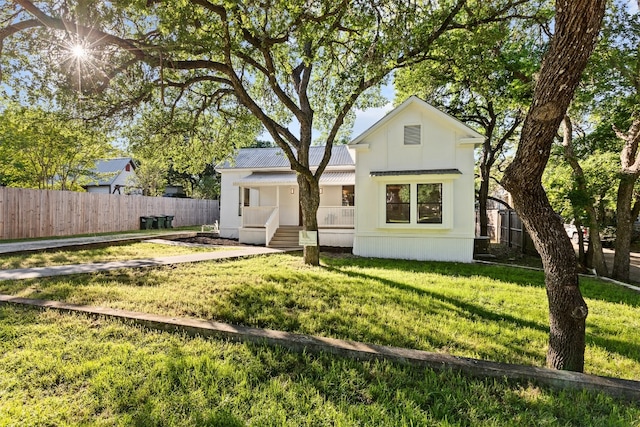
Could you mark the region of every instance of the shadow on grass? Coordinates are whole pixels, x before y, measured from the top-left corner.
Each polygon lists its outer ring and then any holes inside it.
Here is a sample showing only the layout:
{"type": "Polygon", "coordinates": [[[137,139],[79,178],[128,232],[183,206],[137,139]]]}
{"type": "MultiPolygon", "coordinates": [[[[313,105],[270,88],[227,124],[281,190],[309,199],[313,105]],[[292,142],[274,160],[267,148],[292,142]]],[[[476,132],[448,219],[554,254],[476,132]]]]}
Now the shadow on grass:
{"type": "MultiPolygon", "coordinates": [[[[489,311],[477,305],[466,302],[437,293],[403,283],[376,276],[332,266],[331,262],[326,260],[328,265],[327,270],[366,280],[375,280],[389,287],[422,295],[454,306],[465,312],[490,322],[505,321],[511,324],[516,328],[528,328],[548,333],[548,326],[507,314],[489,311]]],[[[602,287],[596,285],[611,285],[604,282],[592,282],[585,286],[587,297],[597,299],[612,303],[622,303],[637,306],[640,302],[640,298],[633,300],[636,295],[627,289],[616,287],[602,287]],[[632,300],[635,304],[629,304],[628,298],[632,300]]],[[[632,360],[640,361],[640,343],[629,341],[616,340],[593,334],[587,334],[587,342],[632,360]]],[[[478,274],[465,274],[465,264],[440,263],[409,261],[401,261],[411,266],[415,263],[426,264],[409,270],[442,274],[443,270],[450,273],[452,266],[461,266],[458,276],[469,277],[478,276],[478,274]]],[[[348,265],[351,267],[355,265],[369,268],[388,269],[397,269],[399,268],[381,265],[374,259],[364,259],[364,263],[356,262],[348,265]]],[[[499,270],[497,275],[495,271],[489,271],[486,276],[492,279],[513,282],[509,277],[500,277],[505,273],[499,270]]],[[[522,347],[511,347],[513,351],[522,352],[522,347]]],[[[519,284],[531,286],[529,280],[519,284]]],[[[530,356],[535,356],[535,353],[524,352],[530,356]]],[[[339,266],[345,265],[342,263],[335,263],[339,266]]],[[[386,264],[386,260],[382,260],[382,264],[386,264]]],[[[405,266],[402,270],[408,270],[405,266]]]]}
{"type": "MultiPolygon", "coordinates": [[[[523,286],[545,287],[544,275],[542,271],[527,269],[516,266],[489,265],[428,261],[402,260],[394,260],[374,258],[323,256],[323,262],[330,266],[337,267],[346,266],[364,268],[374,268],[388,270],[397,270],[438,274],[453,277],[482,277],[523,286]]],[[[640,307],[640,293],[605,281],[594,278],[580,278],[580,287],[584,297],[612,303],[623,303],[635,307],[640,307]]]]}
{"type": "MultiPolygon", "coordinates": [[[[327,267],[328,270],[354,278],[377,282],[387,287],[402,291],[414,293],[440,303],[445,307],[453,306],[457,309],[457,314],[465,317],[470,321],[478,319],[484,322],[505,322],[511,325],[514,330],[526,328],[546,333],[549,331],[548,327],[541,323],[520,318],[515,316],[502,313],[497,313],[487,310],[480,306],[463,301],[434,292],[412,286],[405,283],[395,281],[373,275],[331,267],[327,267]]],[[[524,354],[533,359],[539,358],[539,354],[535,352],[527,350],[518,345],[513,346],[509,343],[504,341],[500,343],[511,350],[513,355],[520,354],[524,354]]],[[[494,339],[491,335],[487,334],[485,339],[494,339]]],[[[423,310],[423,307],[417,306],[416,310],[423,310]]],[[[451,337],[447,337],[446,341],[451,343],[451,337]]],[[[450,315],[455,315],[456,313],[450,313],[450,315]]]]}

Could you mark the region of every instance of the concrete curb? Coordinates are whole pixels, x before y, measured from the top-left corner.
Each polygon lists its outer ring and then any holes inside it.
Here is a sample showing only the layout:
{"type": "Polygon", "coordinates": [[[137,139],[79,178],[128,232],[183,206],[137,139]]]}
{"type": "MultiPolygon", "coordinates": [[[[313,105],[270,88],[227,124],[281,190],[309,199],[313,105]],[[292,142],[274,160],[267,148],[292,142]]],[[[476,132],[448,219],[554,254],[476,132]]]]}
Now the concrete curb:
{"type": "Polygon", "coordinates": [[[384,360],[437,370],[450,370],[481,378],[491,377],[522,381],[531,381],[544,385],[559,388],[596,391],[603,392],[616,397],[633,401],[640,401],[640,382],[543,368],[493,362],[410,349],[378,345],[264,329],[251,328],[210,321],[172,317],[98,307],[94,307],[50,301],[21,298],[8,295],[0,295],[0,304],[11,304],[41,308],[53,309],[65,312],[76,312],[122,320],[157,330],[186,333],[191,336],[210,336],[237,341],[280,346],[298,352],[305,351],[329,353],[359,360],[384,360]]]}

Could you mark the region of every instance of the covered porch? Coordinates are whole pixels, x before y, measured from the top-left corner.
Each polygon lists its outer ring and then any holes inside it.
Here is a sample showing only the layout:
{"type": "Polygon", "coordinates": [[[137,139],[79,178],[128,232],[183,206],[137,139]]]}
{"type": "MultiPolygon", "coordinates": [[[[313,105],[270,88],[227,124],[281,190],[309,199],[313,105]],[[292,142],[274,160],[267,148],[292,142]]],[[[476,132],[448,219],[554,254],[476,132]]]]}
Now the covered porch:
{"type": "MultiPolygon", "coordinates": [[[[280,242],[282,238],[274,239],[279,229],[281,233],[286,229],[290,237],[286,246],[290,246],[293,242],[294,231],[303,224],[299,200],[299,191],[295,173],[254,173],[233,183],[239,190],[239,214],[241,218],[241,226],[239,230],[239,241],[245,243],[269,245],[276,240],[280,242]]],[[[317,213],[320,245],[331,246],[351,247],[353,243],[354,227],[354,191],[355,175],[351,170],[341,172],[325,172],[320,181],[320,206],[317,213]]]]}

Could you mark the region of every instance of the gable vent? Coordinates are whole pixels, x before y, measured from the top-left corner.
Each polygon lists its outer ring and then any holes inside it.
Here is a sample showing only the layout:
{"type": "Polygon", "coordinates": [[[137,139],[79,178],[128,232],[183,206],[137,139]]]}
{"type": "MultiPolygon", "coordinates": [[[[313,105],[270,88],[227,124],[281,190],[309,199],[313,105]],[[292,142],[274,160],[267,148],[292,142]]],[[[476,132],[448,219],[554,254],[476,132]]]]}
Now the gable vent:
{"type": "Polygon", "coordinates": [[[421,142],[421,125],[404,125],[404,145],[419,145],[421,142]]]}

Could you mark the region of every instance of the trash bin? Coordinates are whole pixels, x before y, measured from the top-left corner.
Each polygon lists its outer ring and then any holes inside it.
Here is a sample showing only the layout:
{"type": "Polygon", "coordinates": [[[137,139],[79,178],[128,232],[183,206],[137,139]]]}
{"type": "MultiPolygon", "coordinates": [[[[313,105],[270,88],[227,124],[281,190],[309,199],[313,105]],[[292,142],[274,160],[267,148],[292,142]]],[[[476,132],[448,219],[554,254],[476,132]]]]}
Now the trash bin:
{"type": "Polygon", "coordinates": [[[161,215],[157,215],[153,217],[153,228],[158,229],[165,229],[166,217],[161,215]]]}
{"type": "Polygon", "coordinates": [[[142,216],[140,218],[140,229],[143,230],[148,230],[152,228],[154,217],[142,216]]]}
{"type": "Polygon", "coordinates": [[[173,228],[172,222],[174,218],[174,215],[165,215],[165,224],[166,228],[173,228]]]}

